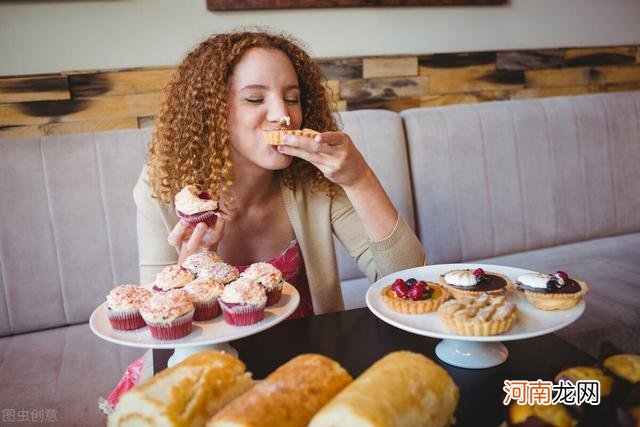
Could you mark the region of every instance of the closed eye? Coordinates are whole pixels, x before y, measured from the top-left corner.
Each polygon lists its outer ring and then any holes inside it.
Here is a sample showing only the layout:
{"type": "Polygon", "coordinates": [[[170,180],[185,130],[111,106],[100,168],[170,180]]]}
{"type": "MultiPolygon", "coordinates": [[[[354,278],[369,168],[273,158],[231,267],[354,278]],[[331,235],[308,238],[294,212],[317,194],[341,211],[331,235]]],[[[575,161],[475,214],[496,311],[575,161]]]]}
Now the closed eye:
{"type": "Polygon", "coordinates": [[[261,98],[245,98],[244,101],[253,104],[258,104],[263,102],[263,99],[261,98]]]}

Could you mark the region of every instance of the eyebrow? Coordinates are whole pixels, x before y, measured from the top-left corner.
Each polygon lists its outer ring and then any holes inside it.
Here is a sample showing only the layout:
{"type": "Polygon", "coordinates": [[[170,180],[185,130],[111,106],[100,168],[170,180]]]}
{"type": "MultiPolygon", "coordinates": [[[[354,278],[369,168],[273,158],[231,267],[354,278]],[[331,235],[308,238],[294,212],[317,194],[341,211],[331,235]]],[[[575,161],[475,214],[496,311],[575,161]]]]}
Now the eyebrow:
{"type": "MultiPolygon", "coordinates": [[[[241,88],[240,90],[251,89],[268,89],[267,86],[256,84],[252,84],[254,85],[248,85],[241,88]]],[[[284,88],[286,89],[284,90],[299,89],[299,86],[297,85],[291,85],[284,88]]]]}

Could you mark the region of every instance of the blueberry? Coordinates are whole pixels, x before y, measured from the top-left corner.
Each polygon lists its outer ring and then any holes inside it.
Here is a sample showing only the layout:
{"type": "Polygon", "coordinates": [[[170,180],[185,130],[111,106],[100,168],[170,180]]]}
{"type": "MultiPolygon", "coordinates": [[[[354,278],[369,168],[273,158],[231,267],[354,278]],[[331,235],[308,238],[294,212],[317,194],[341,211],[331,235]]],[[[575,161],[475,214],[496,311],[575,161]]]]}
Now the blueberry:
{"type": "Polygon", "coordinates": [[[553,280],[549,280],[546,285],[547,290],[551,291],[552,292],[557,290],[560,288],[559,284],[556,280],[552,279],[553,280]]]}
{"type": "Polygon", "coordinates": [[[412,286],[416,283],[417,283],[417,280],[415,278],[411,278],[406,281],[407,285],[412,286]]]}

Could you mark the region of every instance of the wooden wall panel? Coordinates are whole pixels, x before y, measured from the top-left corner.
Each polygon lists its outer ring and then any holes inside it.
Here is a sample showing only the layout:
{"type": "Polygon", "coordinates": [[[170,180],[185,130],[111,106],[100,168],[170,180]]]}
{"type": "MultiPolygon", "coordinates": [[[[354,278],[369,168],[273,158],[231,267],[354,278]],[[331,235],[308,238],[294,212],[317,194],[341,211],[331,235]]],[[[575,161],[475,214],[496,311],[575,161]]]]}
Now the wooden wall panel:
{"type": "MultiPolygon", "coordinates": [[[[399,111],[409,108],[514,99],[569,95],[613,91],[640,90],[640,49],[636,46],[605,47],[434,54],[423,55],[338,58],[318,58],[317,63],[325,74],[334,109],[338,111],[371,108],[399,111]]],[[[0,138],[10,138],[153,126],[163,98],[162,91],[174,71],[175,67],[149,67],[123,70],[82,70],[42,75],[0,77],[0,138]]]]}

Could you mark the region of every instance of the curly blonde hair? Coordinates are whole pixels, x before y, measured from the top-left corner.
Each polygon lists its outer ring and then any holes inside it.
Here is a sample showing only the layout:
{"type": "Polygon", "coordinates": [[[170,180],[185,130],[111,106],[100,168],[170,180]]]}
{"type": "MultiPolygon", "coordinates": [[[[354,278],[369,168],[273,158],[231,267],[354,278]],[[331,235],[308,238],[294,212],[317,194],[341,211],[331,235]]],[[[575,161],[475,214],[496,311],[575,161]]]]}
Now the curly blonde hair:
{"type": "MultiPolygon", "coordinates": [[[[176,195],[185,185],[194,185],[217,198],[223,198],[229,206],[233,204],[234,198],[230,191],[233,180],[233,163],[230,155],[228,122],[227,124],[229,83],[236,64],[250,48],[275,48],[285,53],[291,61],[296,72],[300,89],[300,101],[303,115],[302,128],[310,128],[321,132],[337,130],[337,123],[331,112],[331,100],[326,84],[326,79],[316,63],[290,36],[260,32],[245,31],[217,34],[205,40],[188,53],[175,72],[165,89],[165,99],[161,107],[148,153],[147,164],[152,194],[165,203],[171,203],[176,195]]],[[[281,172],[283,183],[293,189],[297,183],[311,182],[314,189],[324,188],[329,196],[335,193],[334,187],[312,163],[294,157],[290,166],[281,172]]]]}

